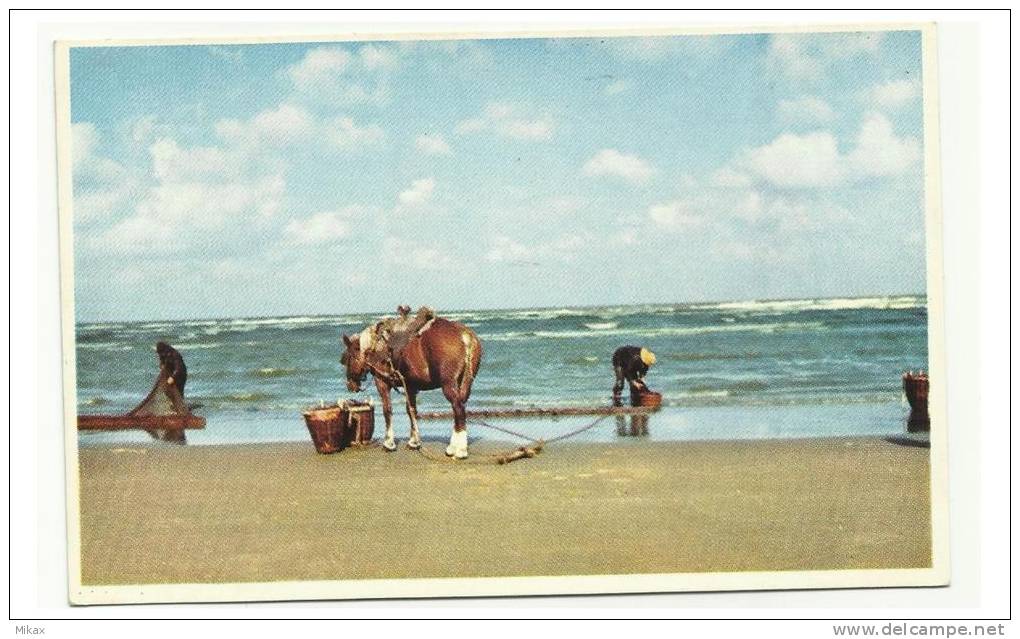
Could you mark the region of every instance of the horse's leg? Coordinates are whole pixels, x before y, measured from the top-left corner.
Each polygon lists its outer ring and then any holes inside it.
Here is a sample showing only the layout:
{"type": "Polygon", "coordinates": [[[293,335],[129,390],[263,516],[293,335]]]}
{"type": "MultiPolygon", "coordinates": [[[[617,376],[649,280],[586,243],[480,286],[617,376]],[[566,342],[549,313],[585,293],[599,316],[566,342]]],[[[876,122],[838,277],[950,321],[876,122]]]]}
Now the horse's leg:
{"type": "Polygon", "coordinates": [[[405,388],[407,395],[407,411],[410,422],[410,437],[407,443],[408,449],[416,450],[421,447],[421,440],[419,432],[416,401],[418,391],[405,388]]]}
{"type": "Polygon", "coordinates": [[[397,446],[395,440],[392,422],[392,407],[389,386],[378,379],[375,380],[377,389],[381,397],[383,413],[385,422],[385,437],[382,445],[385,450],[392,452],[396,450],[397,446]]]}
{"type": "Polygon", "coordinates": [[[444,395],[452,405],[454,416],[454,426],[449,445],[446,450],[446,455],[460,460],[468,457],[468,443],[466,425],[466,413],[465,402],[462,398],[459,386],[455,384],[448,384],[443,387],[444,395]]]}

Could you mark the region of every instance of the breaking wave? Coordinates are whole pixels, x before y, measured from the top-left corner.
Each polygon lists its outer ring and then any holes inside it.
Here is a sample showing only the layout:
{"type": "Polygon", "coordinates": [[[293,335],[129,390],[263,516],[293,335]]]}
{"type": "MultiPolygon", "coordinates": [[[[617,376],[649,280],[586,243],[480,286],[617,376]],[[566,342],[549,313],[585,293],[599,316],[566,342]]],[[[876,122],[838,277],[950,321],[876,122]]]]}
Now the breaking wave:
{"type": "Polygon", "coordinates": [[[534,338],[551,339],[567,339],[589,337],[594,335],[605,336],[623,335],[649,338],[667,336],[695,335],[713,333],[748,332],[771,333],[782,331],[819,331],[828,328],[821,322],[779,322],[781,323],[737,324],[698,326],[615,329],[592,331],[567,330],[563,331],[516,331],[478,335],[482,340],[503,341],[525,340],[534,338]]]}

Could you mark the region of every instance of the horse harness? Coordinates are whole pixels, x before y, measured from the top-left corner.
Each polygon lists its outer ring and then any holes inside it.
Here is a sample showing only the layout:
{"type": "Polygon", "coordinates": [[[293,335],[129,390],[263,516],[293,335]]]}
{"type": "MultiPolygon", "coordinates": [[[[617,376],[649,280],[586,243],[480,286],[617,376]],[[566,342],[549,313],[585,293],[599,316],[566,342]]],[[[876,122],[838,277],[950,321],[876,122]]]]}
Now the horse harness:
{"type": "MultiPolygon", "coordinates": [[[[375,377],[386,380],[392,388],[402,388],[406,391],[406,381],[394,361],[399,361],[404,351],[411,342],[429,329],[435,320],[435,313],[427,307],[422,307],[414,318],[410,318],[408,307],[400,307],[401,318],[385,320],[377,323],[370,331],[368,348],[365,353],[366,365],[375,377]]],[[[427,361],[425,374],[429,374],[427,361]]]]}

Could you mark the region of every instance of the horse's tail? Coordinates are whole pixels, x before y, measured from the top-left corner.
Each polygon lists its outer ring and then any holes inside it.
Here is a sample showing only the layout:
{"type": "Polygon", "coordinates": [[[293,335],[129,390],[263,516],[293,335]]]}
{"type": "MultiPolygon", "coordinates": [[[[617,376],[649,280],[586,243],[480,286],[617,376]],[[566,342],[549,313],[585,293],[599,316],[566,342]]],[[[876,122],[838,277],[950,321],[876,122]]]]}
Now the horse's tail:
{"type": "Polygon", "coordinates": [[[458,383],[459,394],[463,401],[467,401],[476,371],[473,364],[475,349],[480,347],[475,336],[469,330],[465,329],[461,331],[461,340],[465,348],[464,365],[462,369],[458,383]]]}

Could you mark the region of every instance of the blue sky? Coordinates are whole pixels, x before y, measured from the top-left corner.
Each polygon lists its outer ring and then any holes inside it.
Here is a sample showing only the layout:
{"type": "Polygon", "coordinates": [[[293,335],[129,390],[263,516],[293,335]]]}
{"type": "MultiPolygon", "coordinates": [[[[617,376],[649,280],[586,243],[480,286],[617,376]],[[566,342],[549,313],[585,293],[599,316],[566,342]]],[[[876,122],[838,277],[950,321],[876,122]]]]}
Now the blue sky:
{"type": "Polygon", "coordinates": [[[400,303],[450,309],[642,303],[925,292],[920,33],[866,33],[73,48],[71,54],[76,306],[79,320],[285,315],[390,310],[400,303]]]}

